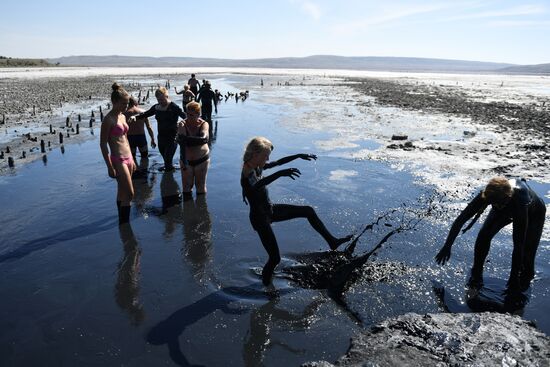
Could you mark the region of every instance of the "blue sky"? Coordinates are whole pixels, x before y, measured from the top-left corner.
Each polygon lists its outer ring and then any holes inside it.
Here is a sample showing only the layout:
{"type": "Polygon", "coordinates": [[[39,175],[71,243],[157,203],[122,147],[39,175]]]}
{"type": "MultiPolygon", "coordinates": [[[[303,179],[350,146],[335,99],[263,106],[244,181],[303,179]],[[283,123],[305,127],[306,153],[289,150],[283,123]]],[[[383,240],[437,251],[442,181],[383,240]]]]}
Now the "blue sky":
{"type": "Polygon", "coordinates": [[[0,6],[2,17],[0,24],[0,55],[14,57],[54,57],[78,55],[185,56],[189,57],[250,58],[301,56],[324,54],[351,56],[387,56],[420,57],[532,64],[550,63],[550,0],[495,1],[457,0],[440,1],[300,0],[189,1],[185,0],[143,1],[94,0],[90,1],[42,0],[2,0],[0,6]]]}

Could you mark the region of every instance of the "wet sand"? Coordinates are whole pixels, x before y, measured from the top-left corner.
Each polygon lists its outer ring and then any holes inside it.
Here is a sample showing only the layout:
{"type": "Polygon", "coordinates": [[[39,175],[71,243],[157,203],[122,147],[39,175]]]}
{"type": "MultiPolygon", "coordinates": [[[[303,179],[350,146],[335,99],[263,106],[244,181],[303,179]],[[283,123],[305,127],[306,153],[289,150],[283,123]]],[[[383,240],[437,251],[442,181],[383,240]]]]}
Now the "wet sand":
{"type": "MultiPolygon", "coordinates": [[[[136,199],[132,209],[131,230],[116,227],[115,183],[107,177],[95,135],[47,153],[47,162],[33,161],[0,177],[3,228],[0,240],[0,274],[4,280],[0,295],[5,301],[0,313],[0,358],[7,365],[113,365],[279,365],[282,359],[291,365],[318,360],[336,361],[349,347],[349,339],[377,323],[409,312],[422,313],[445,312],[433,288],[434,281],[440,282],[454,299],[464,300],[463,286],[472,258],[472,247],[479,224],[457,240],[450,265],[441,268],[432,261],[454,215],[485,178],[494,175],[504,158],[484,149],[485,139],[499,139],[499,145],[514,141],[493,132],[498,126],[474,121],[468,116],[416,106],[412,109],[376,101],[377,95],[367,95],[355,81],[307,76],[264,76],[264,88],[259,87],[259,75],[210,75],[214,87],[226,91],[250,90],[250,99],[243,103],[230,99],[220,105],[206,200],[178,201],[181,185],[179,173],[165,174],[157,172],[162,160],[155,149],[148,162],[142,162],[147,174],[135,179],[136,199]],[[338,234],[356,233],[385,213],[411,206],[425,213],[431,196],[446,193],[449,197],[438,207],[437,216],[429,216],[414,229],[396,233],[370,258],[365,268],[350,279],[340,304],[306,267],[328,257],[327,246],[303,220],[274,224],[283,259],[274,279],[274,290],[262,286],[258,275],[266,255],[248,221],[248,208],[242,202],[239,180],[241,152],[247,140],[254,135],[267,135],[275,144],[273,159],[300,151],[320,155],[316,163],[297,161],[288,166],[302,170],[300,179],[275,182],[269,190],[273,201],[313,205],[330,230],[338,234]],[[434,150],[391,146],[393,134],[407,134],[414,147],[432,143],[434,150]],[[477,132],[473,137],[464,137],[464,130],[477,132]],[[291,278],[298,273],[303,282],[291,278]],[[461,177],[477,177],[465,182],[461,177]]],[[[537,257],[537,275],[526,306],[519,313],[548,335],[549,241],[546,231],[537,257]]],[[[495,237],[486,274],[503,280],[507,277],[512,246],[509,232],[495,237]]],[[[355,257],[367,253],[404,220],[394,214],[364,233],[353,252],[355,257]]],[[[530,168],[528,159],[519,158],[514,169],[533,174],[533,187],[548,203],[548,170],[530,168]]],[[[390,87],[387,80],[371,82],[389,89],[396,99],[407,92],[406,85],[390,87]]],[[[154,78],[123,76],[128,80],[145,83],[162,83],[168,76],[154,78]]],[[[75,103],[84,112],[90,108],[84,100],[75,103]]],[[[171,77],[180,90],[184,77],[171,77]]],[[[97,105],[106,105],[107,99],[98,95],[97,105]]],[[[104,87],[108,93],[112,77],[104,87]]]]}

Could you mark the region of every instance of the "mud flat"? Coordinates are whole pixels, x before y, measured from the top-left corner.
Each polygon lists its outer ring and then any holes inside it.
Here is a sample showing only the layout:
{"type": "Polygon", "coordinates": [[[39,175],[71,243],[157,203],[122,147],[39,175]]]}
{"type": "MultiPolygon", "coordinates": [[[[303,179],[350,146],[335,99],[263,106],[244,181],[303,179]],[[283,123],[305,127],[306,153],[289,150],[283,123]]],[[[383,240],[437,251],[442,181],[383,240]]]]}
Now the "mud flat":
{"type": "Polygon", "coordinates": [[[483,313],[479,314],[407,314],[381,323],[354,338],[346,355],[333,364],[325,361],[303,364],[310,367],[349,366],[441,365],[463,366],[480,365],[504,365],[547,366],[550,359],[550,339],[527,322],[516,316],[493,313],[483,313]]]}

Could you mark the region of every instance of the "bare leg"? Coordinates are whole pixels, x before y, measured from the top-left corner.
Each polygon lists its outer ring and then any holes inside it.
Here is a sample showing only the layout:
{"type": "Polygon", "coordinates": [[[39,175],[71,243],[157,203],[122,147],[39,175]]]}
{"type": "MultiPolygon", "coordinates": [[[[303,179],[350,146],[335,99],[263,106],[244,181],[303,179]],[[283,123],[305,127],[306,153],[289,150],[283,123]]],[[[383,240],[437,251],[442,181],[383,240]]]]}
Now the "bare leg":
{"type": "Polygon", "coordinates": [[[208,160],[194,167],[195,181],[196,186],[197,194],[205,194],[207,191],[206,185],[207,177],[208,170],[210,162],[210,158],[208,160]]]}

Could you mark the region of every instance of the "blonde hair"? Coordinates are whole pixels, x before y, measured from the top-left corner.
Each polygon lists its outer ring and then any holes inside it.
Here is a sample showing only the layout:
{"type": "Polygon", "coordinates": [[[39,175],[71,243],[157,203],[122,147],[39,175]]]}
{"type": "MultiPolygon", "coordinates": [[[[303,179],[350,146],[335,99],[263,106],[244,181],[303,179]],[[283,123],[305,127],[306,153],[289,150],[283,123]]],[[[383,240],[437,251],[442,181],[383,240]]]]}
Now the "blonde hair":
{"type": "Polygon", "coordinates": [[[159,87],[155,92],[155,97],[157,97],[157,98],[163,95],[167,97],[169,96],[168,90],[164,87],[159,87]]]}
{"type": "Polygon", "coordinates": [[[116,82],[112,84],[111,103],[115,103],[122,99],[129,98],[129,94],[122,88],[123,87],[116,82]]]}
{"type": "Polygon", "coordinates": [[[201,110],[201,106],[198,102],[192,101],[186,105],[186,110],[200,114],[201,110]]]}
{"type": "Polygon", "coordinates": [[[272,151],[274,148],[273,144],[267,138],[263,137],[255,137],[250,140],[245,149],[243,156],[243,163],[248,161],[253,158],[253,154],[261,153],[267,151],[272,151]]]}
{"type": "Polygon", "coordinates": [[[189,89],[189,85],[187,84],[186,85],[185,84],[183,88],[185,89],[183,90],[188,90],[189,89]]]}
{"type": "Polygon", "coordinates": [[[493,203],[502,201],[503,199],[507,199],[511,198],[513,194],[513,190],[509,182],[506,178],[502,177],[496,177],[491,179],[482,193],[482,198],[488,203],[493,203]]]}

